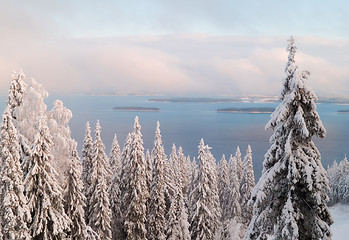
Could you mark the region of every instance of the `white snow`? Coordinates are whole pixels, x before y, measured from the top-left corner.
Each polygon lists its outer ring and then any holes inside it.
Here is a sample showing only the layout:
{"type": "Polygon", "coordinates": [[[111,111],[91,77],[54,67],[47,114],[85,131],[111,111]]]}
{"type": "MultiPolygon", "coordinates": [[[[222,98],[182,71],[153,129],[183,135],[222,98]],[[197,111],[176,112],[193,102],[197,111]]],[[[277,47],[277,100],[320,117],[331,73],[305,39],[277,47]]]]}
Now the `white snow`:
{"type": "Polygon", "coordinates": [[[330,210],[334,219],[334,223],[331,227],[333,234],[332,240],[345,240],[349,239],[349,205],[340,204],[336,204],[336,205],[330,207],[330,210]]]}

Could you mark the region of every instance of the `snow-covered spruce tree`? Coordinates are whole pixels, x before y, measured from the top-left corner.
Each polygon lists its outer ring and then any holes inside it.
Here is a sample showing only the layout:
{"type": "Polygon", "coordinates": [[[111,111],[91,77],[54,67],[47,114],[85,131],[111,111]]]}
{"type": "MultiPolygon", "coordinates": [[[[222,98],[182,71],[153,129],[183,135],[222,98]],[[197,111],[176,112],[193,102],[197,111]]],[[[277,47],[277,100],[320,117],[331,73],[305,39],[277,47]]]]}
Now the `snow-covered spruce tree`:
{"type": "Polygon", "coordinates": [[[201,139],[198,149],[199,170],[195,182],[195,187],[190,197],[194,205],[192,207],[190,218],[190,227],[191,237],[193,240],[206,239],[214,239],[217,233],[221,216],[221,212],[217,186],[217,174],[215,161],[209,150],[209,147],[204,145],[203,139],[201,139]]]}
{"type": "Polygon", "coordinates": [[[1,127],[0,143],[1,159],[0,186],[0,232],[1,239],[30,239],[29,230],[26,225],[30,220],[30,213],[27,204],[27,200],[23,193],[24,189],[22,180],[23,176],[20,161],[20,148],[17,135],[17,132],[12,122],[11,109],[7,107],[3,115],[1,127]]]}
{"type": "Polygon", "coordinates": [[[66,213],[71,220],[70,231],[70,238],[74,240],[84,240],[87,238],[87,234],[84,209],[85,205],[85,197],[83,194],[83,183],[80,178],[82,170],[81,162],[76,149],[78,144],[74,141],[70,141],[70,165],[68,173],[67,188],[65,198],[65,207],[66,213]]]}
{"type": "Polygon", "coordinates": [[[239,182],[240,183],[242,176],[242,155],[240,149],[240,148],[238,145],[236,151],[235,155],[235,159],[236,159],[234,163],[235,164],[234,168],[235,166],[235,174],[237,174],[237,178],[239,182]]]}
{"type": "Polygon", "coordinates": [[[11,81],[9,89],[9,93],[7,103],[8,108],[9,106],[10,115],[11,113],[12,118],[16,119],[14,112],[17,107],[21,105],[23,99],[23,95],[26,91],[27,84],[22,80],[26,77],[22,70],[18,73],[14,72],[11,77],[11,81]]]}
{"type": "Polygon", "coordinates": [[[335,159],[331,166],[328,166],[327,172],[327,176],[329,180],[329,185],[330,189],[328,194],[329,196],[329,200],[328,205],[331,206],[339,202],[338,191],[339,186],[339,181],[338,177],[339,177],[338,173],[339,169],[338,166],[339,166],[336,160],[335,159]]]}
{"type": "Polygon", "coordinates": [[[349,173],[349,162],[346,156],[345,157],[341,162],[340,161],[339,168],[344,170],[342,170],[344,176],[343,177],[340,182],[340,184],[341,188],[339,192],[344,195],[343,196],[341,202],[345,204],[348,204],[349,202],[349,177],[348,179],[349,173]]]}
{"type": "Polygon", "coordinates": [[[297,49],[297,48],[295,45],[295,41],[293,37],[292,35],[288,41],[289,43],[286,49],[288,53],[288,60],[285,68],[285,72],[286,76],[283,84],[283,88],[281,94],[281,98],[282,98],[291,90],[290,87],[290,81],[295,77],[295,73],[298,67],[295,63],[295,56],[297,49]]]}
{"type": "MultiPolygon", "coordinates": [[[[166,218],[167,222],[169,221],[170,215],[170,208],[173,201],[174,201],[177,190],[177,188],[175,176],[175,171],[170,163],[169,159],[165,161],[164,174],[165,192],[166,218]]],[[[175,208],[173,207],[172,207],[173,209],[175,208]]]]}
{"type": "Polygon", "coordinates": [[[240,194],[241,198],[240,202],[241,210],[241,216],[242,222],[246,225],[248,225],[252,218],[253,214],[253,209],[251,205],[248,205],[249,200],[250,200],[253,189],[255,185],[255,181],[253,168],[252,155],[252,151],[250,145],[248,145],[248,146],[245,157],[243,163],[243,169],[241,182],[240,187],[240,194]]]}
{"type": "Polygon", "coordinates": [[[115,133],[109,156],[109,160],[111,172],[111,176],[113,176],[115,174],[119,175],[119,172],[121,168],[121,153],[119,144],[117,138],[116,134],[115,133]]]}
{"type": "MultiPolygon", "coordinates": [[[[228,166],[228,164],[225,158],[225,155],[223,155],[220,161],[218,169],[218,189],[220,201],[220,205],[222,210],[222,217],[225,216],[224,212],[227,212],[226,208],[230,207],[227,203],[228,201],[230,185],[230,176],[228,166]]],[[[222,219],[222,221],[228,220],[226,219],[222,219]]]]}
{"type": "Polygon", "coordinates": [[[71,221],[64,211],[62,190],[56,178],[57,174],[51,164],[53,156],[50,152],[52,141],[46,121],[46,116],[40,116],[36,127],[37,131],[32,148],[32,156],[22,163],[28,171],[24,181],[24,192],[27,197],[29,210],[31,214],[31,221],[29,225],[30,233],[33,240],[45,239],[62,239],[68,231],[71,221]]]}
{"type": "Polygon", "coordinates": [[[187,202],[187,198],[186,196],[188,191],[189,179],[189,167],[187,159],[183,153],[183,150],[181,146],[178,149],[177,153],[179,168],[180,180],[182,188],[183,195],[185,198],[185,202],[187,202]]]}
{"type": "MultiPolygon", "coordinates": [[[[175,194],[175,197],[171,203],[169,211],[167,217],[168,215],[167,226],[167,238],[165,239],[172,240],[188,240],[191,238],[189,230],[188,213],[187,209],[185,205],[184,198],[183,194],[181,190],[181,186],[177,186],[175,194]]],[[[180,185],[179,180],[176,185],[180,185]]]]}
{"type": "Polygon", "coordinates": [[[174,172],[175,176],[174,176],[176,179],[176,181],[178,180],[177,177],[179,177],[178,175],[179,169],[178,158],[176,145],[174,144],[173,144],[171,153],[169,157],[169,163],[174,172]]]}
{"type": "Polygon", "coordinates": [[[111,183],[108,190],[109,194],[110,202],[110,208],[112,213],[111,224],[112,235],[112,239],[123,239],[123,224],[120,206],[121,206],[120,197],[121,197],[120,186],[120,177],[117,171],[113,173],[111,183]]]}
{"type": "Polygon", "coordinates": [[[101,239],[107,240],[111,239],[112,235],[111,228],[111,220],[112,214],[110,208],[109,196],[108,191],[108,178],[110,175],[109,164],[109,160],[105,152],[105,147],[101,139],[101,128],[98,120],[97,122],[95,132],[95,141],[93,145],[92,162],[92,170],[89,177],[91,185],[89,187],[88,193],[90,197],[91,195],[90,201],[86,204],[89,210],[88,213],[88,225],[96,232],[97,232],[101,239]]]}
{"type": "MultiPolygon", "coordinates": [[[[146,177],[147,187],[149,191],[150,191],[152,180],[152,170],[153,166],[152,159],[149,149],[147,149],[146,152],[145,156],[146,166],[146,177]]],[[[147,209],[148,207],[148,203],[150,202],[147,202],[147,209]]]]}
{"type": "MultiPolygon", "coordinates": [[[[329,187],[326,173],[321,164],[319,152],[312,141],[312,136],[325,137],[325,129],[316,110],[315,101],[318,99],[307,83],[308,72],[303,72],[299,74],[295,71],[292,78],[286,79],[281,97],[282,101],[271,116],[271,119],[266,126],[267,129],[273,129],[274,133],[270,140],[271,146],[265,156],[262,175],[252,194],[251,202],[254,206],[254,214],[244,239],[302,239],[306,240],[313,239],[331,239],[331,233],[330,226],[333,222],[330,212],[326,204],[328,197],[326,193],[329,187]]],[[[288,47],[289,55],[295,55],[290,50],[294,44],[292,38],[288,47]]],[[[288,62],[285,75],[289,76],[287,70],[290,64],[288,62]]]]}
{"type": "Polygon", "coordinates": [[[54,160],[52,163],[53,166],[58,173],[59,180],[62,187],[65,187],[67,175],[70,167],[69,155],[71,151],[70,150],[70,145],[72,141],[71,134],[69,126],[69,122],[72,117],[72,113],[70,110],[63,106],[63,102],[59,100],[55,100],[53,104],[53,109],[47,112],[48,122],[48,127],[49,127],[53,142],[53,145],[51,151],[54,160]]]}
{"type": "Polygon", "coordinates": [[[111,183],[108,190],[109,194],[110,202],[110,206],[112,214],[111,223],[112,239],[123,239],[121,234],[123,226],[122,218],[121,214],[120,205],[120,199],[121,195],[120,190],[120,182],[121,160],[121,154],[119,144],[115,134],[113,141],[109,157],[109,159],[112,175],[111,179],[111,183]]]}
{"type": "Polygon", "coordinates": [[[190,217],[191,215],[191,211],[192,211],[191,207],[195,204],[195,199],[192,199],[192,194],[191,194],[195,188],[198,172],[198,165],[196,161],[195,156],[191,162],[190,173],[189,182],[189,186],[187,195],[188,201],[188,213],[190,217]]]}
{"type": "Polygon", "coordinates": [[[93,146],[93,142],[91,134],[91,130],[89,122],[87,122],[86,125],[86,129],[83,146],[82,153],[82,170],[81,181],[82,179],[84,185],[83,192],[86,198],[85,204],[86,202],[85,212],[86,216],[85,217],[86,222],[87,222],[88,212],[89,211],[87,205],[90,201],[91,196],[89,192],[89,186],[91,186],[91,178],[90,180],[92,169],[92,162],[93,146]]]}
{"type": "Polygon", "coordinates": [[[183,154],[181,146],[177,154],[176,146],[173,144],[172,150],[168,164],[168,174],[172,176],[168,185],[167,186],[172,189],[168,193],[169,202],[169,207],[166,215],[167,217],[167,227],[166,234],[168,240],[183,240],[190,239],[189,227],[188,216],[188,211],[186,205],[187,197],[184,193],[185,176],[182,174],[186,171],[183,171],[184,167],[182,164],[186,164],[186,159],[183,154]]]}
{"type": "Polygon", "coordinates": [[[110,203],[112,214],[112,239],[126,239],[126,234],[124,230],[124,220],[123,211],[121,211],[121,192],[125,193],[127,185],[127,179],[129,175],[130,167],[128,163],[129,156],[131,151],[131,143],[132,139],[131,134],[128,134],[123,149],[121,156],[121,163],[119,172],[117,175],[114,171],[111,184],[109,188],[110,203]]]}
{"type": "Polygon", "coordinates": [[[166,227],[165,210],[165,196],[164,169],[165,165],[166,157],[161,137],[160,126],[158,121],[156,130],[154,143],[154,147],[152,151],[152,160],[153,164],[152,175],[152,179],[150,191],[150,200],[148,214],[148,219],[147,240],[162,240],[166,239],[165,231],[166,227]]]}
{"type": "Polygon", "coordinates": [[[240,183],[238,178],[239,166],[240,165],[237,157],[235,157],[231,156],[229,160],[230,174],[229,185],[226,194],[225,198],[224,196],[225,201],[224,206],[225,204],[225,210],[222,214],[222,218],[226,220],[233,219],[234,219],[239,222],[241,221],[241,210],[240,201],[241,197],[240,192],[240,183]]]}
{"type": "Polygon", "coordinates": [[[336,161],[333,162],[332,166],[328,168],[327,173],[327,177],[328,175],[330,189],[329,194],[330,200],[328,204],[328,205],[332,205],[340,202],[345,204],[349,202],[349,180],[347,176],[349,175],[349,163],[347,159],[347,157],[345,157],[342,161],[340,161],[338,165],[336,161]]]}
{"type": "Polygon", "coordinates": [[[43,100],[48,97],[48,93],[41,84],[40,84],[33,79],[31,79],[28,84],[26,92],[23,94],[21,103],[14,111],[14,116],[16,117],[16,121],[13,122],[18,132],[25,137],[28,142],[29,146],[33,144],[35,137],[37,133],[35,125],[37,124],[38,120],[38,116],[46,115],[47,107],[43,100]]]}
{"type": "Polygon", "coordinates": [[[141,131],[141,127],[139,123],[138,117],[135,117],[134,130],[131,135],[128,148],[122,158],[123,166],[121,177],[121,182],[120,186],[121,190],[121,207],[124,220],[124,232],[125,230],[127,240],[146,239],[147,232],[146,229],[146,203],[149,197],[149,191],[147,187],[146,176],[146,169],[147,165],[145,160],[143,143],[141,131]]]}
{"type": "MultiPolygon", "coordinates": [[[[31,79],[28,84],[25,91],[24,89],[16,96],[21,100],[21,104],[14,108],[12,114],[14,118],[13,122],[18,132],[18,136],[20,144],[21,154],[21,164],[25,161],[30,157],[31,153],[31,147],[34,141],[34,139],[37,133],[35,124],[38,122],[38,116],[45,115],[47,107],[45,103],[44,104],[44,99],[48,97],[48,92],[44,89],[42,85],[37,82],[33,79],[31,79]]],[[[23,168],[23,176],[25,177],[27,173],[27,169],[23,168]]],[[[25,88],[25,84],[22,82],[19,84],[23,85],[19,88],[25,88]]]]}

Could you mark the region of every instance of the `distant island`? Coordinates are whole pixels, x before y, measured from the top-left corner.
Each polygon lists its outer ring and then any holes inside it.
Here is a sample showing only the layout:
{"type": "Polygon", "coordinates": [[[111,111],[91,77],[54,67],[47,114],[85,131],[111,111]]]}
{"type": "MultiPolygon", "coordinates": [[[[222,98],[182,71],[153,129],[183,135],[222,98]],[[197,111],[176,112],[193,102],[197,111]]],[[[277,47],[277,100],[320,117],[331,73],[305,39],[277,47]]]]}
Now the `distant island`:
{"type": "Polygon", "coordinates": [[[112,108],[115,110],[122,111],[160,111],[160,109],[156,107],[136,107],[132,106],[130,107],[116,107],[112,108]]]}
{"type": "Polygon", "coordinates": [[[349,113],[349,110],[339,110],[336,112],[341,113],[349,113]]]}
{"type": "Polygon", "coordinates": [[[252,108],[225,108],[217,109],[217,112],[221,112],[238,113],[270,113],[274,112],[275,109],[274,108],[266,107],[254,107],[252,108]]]}

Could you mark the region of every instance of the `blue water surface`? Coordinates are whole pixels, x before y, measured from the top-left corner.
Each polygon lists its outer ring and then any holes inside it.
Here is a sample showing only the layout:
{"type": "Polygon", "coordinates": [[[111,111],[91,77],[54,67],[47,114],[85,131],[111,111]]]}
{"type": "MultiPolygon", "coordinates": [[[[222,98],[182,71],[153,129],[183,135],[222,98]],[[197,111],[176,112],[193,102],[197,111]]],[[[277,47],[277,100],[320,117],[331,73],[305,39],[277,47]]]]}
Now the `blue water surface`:
{"type": "MultiPolygon", "coordinates": [[[[193,157],[197,157],[197,147],[202,137],[211,148],[212,153],[218,161],[224,153],[228,159],[231,154],[235,154],[236,147],[239,146],[244,157],[247,146],[251,144],[256,179],[260,178],[264,156],[270,146],[269,139],[272,134],[270,130],[266,131],[265,126],[270,118],[270,114],[222,113],[217,113],[217,108],[238,107],[276,107],[277,103],[181,103],[159,102],[149,102],[150,96],[93,96],[79,95],[77,96],[51,96],[46,101],[48,109],[52,109],[52,102],[56,99],[62,100],[65,106],[73,112],[73,117],[70,123],[72,136],[78,143],[79,152],[81,151],[85,130],[85,125],[88,120],[93,130],[98,118],[102,127],[102,139],[106,147],[106,152],[109,153],[113,137],[117,134],[120,146],[123,146],[127,134],[133,130],[134,116],[138,116],[141,124],[145,149],[152,149],[153,145],[156,122],[160,122],[162,135],[166,153],[170,154],[173,142],[177,147],[182,146],[184,153],[193,157]],[[126,106],[149,107],[160,107],[160,112],[137,112],[117,111],[112,108],[126,106]]],[[[348,153],[349,143],[349,114],[337,114],[338,109],[349,109],[349,106],[332,104],[318,104],[318,111],[327,131],[327,136],[323,139],[314,138],[315,143],[322,155],[322,162],[325,168],[335,160],[341,160],[348,153]]],[[[3,110],[6,97],[1,97],[1,104],[3,110]]]]}

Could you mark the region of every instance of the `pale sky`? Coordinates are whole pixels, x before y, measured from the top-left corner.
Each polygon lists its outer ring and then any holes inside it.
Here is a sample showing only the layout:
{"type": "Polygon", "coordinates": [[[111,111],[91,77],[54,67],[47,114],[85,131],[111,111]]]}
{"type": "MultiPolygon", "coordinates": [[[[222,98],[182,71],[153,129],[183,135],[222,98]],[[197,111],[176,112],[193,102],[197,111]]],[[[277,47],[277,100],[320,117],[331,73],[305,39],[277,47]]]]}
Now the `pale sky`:
{"type": "Polygon", "coordinates": [[[105,91],[123,93],[160,93],[176,95],[244,95],[248,94],[269,95],[278,95],[281,88],[287,56],[285,48],[290,34],[295,37],[298,49],[296,60],[298,68],[312,72],[309,83],[318,95],[349,95],[349,2],[345,0],[296,0],[292,1],[264,0],[121,0],[74,0],[47,1],[41,0],[0,0],[0,93],[6,94],[12,72],[22,69],[28,77],[32,77],[44,85],[50,93],[85,93],[105,91]]]}

